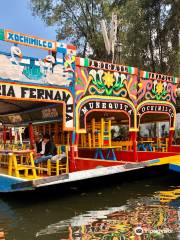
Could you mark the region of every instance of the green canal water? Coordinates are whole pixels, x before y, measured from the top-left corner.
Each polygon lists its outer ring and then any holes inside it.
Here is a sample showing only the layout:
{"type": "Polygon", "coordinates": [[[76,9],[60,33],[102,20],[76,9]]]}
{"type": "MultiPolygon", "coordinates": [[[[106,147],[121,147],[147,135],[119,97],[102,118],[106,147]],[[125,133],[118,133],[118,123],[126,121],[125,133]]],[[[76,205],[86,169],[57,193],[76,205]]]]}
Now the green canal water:
{"type": "Polygon", "coordinates": [[[65,188],[59,187],[55,187],[52,189],[46,189],[42,191],[5,195],[0,195],[0,229],[5,232],[6,240],[47,240],[80,239],[84,240],[97,239],[113,240],[122,239],[143,239],[180,239],[180,197],[178,200],[178,188],[180,196],[180,183],[179,174],[167,170],[153,169],[123,174],[81,183],[70,185],[65,188]],[[166,203],[162,202],[163,198],[166,203]]]}

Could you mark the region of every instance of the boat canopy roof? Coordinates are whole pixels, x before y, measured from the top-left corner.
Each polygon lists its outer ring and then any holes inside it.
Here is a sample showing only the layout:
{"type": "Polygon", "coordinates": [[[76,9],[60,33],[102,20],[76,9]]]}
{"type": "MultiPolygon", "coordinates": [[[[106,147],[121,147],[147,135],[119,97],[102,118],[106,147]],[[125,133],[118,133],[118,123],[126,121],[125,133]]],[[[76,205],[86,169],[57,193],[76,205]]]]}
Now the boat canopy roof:
{"type": "Polygon", "coordinates": [[[2,124],[15,126],[26,125],[30,122],[34,124],[51,121],[61,121],[62,119],[62,114],[63,108],[62,104],[55,104],[43,102],[36,102],[22,101],[2,100],[1,98],[0,103],[0,121],[2,124]]]}

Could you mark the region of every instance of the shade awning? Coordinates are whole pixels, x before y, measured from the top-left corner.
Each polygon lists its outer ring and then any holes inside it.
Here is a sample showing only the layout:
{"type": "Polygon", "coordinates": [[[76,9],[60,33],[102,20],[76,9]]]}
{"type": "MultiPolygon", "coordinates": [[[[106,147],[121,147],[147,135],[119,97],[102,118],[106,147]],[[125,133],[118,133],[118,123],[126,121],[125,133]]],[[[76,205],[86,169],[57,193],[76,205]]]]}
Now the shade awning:
{"type": "Polygon", "coordinates": [[[62,120],[62,116],[63,108],[62,104],[55,104],[43,102],[18,101],[6,100],[0,100],[0,123],[8,125],[8,124],[15,125],[21,125],[26,124],[30,122],[37,123],[35,122],[40,122],[56,120],[58,121],[62,120]]]}

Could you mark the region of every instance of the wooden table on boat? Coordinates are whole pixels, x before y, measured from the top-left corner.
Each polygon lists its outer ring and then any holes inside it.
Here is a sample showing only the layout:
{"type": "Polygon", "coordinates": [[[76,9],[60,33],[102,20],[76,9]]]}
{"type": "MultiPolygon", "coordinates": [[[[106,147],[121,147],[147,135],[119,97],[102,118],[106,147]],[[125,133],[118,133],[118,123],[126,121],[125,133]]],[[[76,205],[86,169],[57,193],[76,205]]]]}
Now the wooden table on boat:
{"type": "Polygon", "coordinates": [[[5,156],[9,157],[7,159],[8,171],[8,175],[12,175],[12,166],[13,162],[12,158],[13,154],[17,156],[17,155],[21,157],[26,156],[31,153],[34,153],[34,150],[14,150],[6,149],[2,149],[0,150],[0,154],[1,156],[5,156]]]}

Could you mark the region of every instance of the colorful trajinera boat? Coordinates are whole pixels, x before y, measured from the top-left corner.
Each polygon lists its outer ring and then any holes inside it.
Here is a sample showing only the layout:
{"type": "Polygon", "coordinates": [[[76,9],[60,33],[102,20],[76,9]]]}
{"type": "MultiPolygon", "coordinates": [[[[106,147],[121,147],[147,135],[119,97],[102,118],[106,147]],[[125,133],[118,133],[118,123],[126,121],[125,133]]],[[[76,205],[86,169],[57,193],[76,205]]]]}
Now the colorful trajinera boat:
{"type": "Polygon", "coordinates": [[[76,46],[48,40],[9,30],[0,29],[0,40],[11,43],[10,53],[0,52],[0,115],[1,127],[0,166],[0,192],[5,192],[29,190],[51,185],[60,184],[140,169],[151,166],[166,164],[179,164],[180,146],[173,145],[173,138],[175,130],[176,114],[176,90],[178,82],[178,78],[157,73],[143,71],[133,67],[114,64],[76,56],[76,46]],[[34,136],[36,132],[49,133],[53,138],[58,150],[58,156],[63,150],[66,155],[66,161],[54,160],[49,159],[45,162],[35,166],[34,136]],[[141,125],[151,122],[169,122],[169,132],[168,137],[152,136],[141,137],[140,132],[141,125]],[[24,56],[19,45],[43,49],[48,52],[42,59],[24,56]],[[115,137],[114,129],[123,127],[127,130],[115,137]]]}

